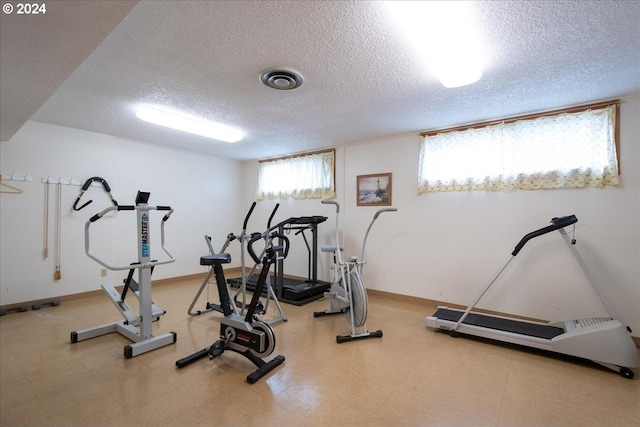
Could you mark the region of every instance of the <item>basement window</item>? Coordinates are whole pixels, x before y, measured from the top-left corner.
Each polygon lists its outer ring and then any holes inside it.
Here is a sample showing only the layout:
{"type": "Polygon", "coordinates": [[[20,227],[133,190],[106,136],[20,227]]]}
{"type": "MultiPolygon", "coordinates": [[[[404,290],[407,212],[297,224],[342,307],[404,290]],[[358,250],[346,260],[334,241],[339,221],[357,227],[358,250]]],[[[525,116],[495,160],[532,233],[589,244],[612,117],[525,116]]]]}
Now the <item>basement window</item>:
{"type": "Polygon", "coordinates": [[[618,152],[619,148],[617,139],[619,100],[556,111],[437,131],[421,133],[419,168],[418,193],[457,191],[488,191],[555,188],[564,187],[610,186],[619,184],[618,152]]]}
{"type": "Polygon", "coordinates": [[[256,200],[273,199],[329,199],[335,197],[335,149],[328,150],[266,160],[258,161],[258,180],[256,200]]]}

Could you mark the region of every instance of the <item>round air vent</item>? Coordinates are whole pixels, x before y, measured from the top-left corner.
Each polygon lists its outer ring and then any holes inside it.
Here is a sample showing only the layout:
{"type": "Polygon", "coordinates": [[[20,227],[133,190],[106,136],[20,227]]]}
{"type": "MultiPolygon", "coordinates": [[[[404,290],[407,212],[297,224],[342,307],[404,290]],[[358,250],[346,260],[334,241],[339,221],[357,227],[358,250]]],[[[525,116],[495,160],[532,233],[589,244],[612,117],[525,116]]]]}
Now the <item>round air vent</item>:
{"type": "Polygon", "coordinates": [[[260,79],[263,84],[269,87],[280,90],[287,90],[294,89],[302,85],[304,80],[302,75],[296,71],[290,69],[272,68],[262,71],[260,74],[260,79]]]}

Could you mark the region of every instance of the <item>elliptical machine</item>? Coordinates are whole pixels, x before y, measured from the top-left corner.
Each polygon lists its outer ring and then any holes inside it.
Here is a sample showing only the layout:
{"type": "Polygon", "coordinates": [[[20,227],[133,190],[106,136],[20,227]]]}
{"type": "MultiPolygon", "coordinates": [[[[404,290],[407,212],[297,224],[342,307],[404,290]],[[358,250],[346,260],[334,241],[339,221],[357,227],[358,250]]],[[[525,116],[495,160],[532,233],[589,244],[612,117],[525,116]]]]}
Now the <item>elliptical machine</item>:
{"type": "MultiPolygon", "coordinates": [[[[202,256],[201,261],[201,265],[208,265],[209,269],[207,274],[190,305],[187,312],[191,316],[196,316],[211,311],[224,312],[219,304],[209,302],[209,289],[210,279],[214,272],[213,264],[202,264],[202,256]],[[204,309],[196,310],[194,308],[205,288],[207,289],[207,300],[204,309]]],[[[247,224],[257,204],[254,200],[244,219],[242,230],[240,234],[229,233],[219,252],[220,254],[224,253],[229,246],[234,240],[239,240],[241,247],[240,252],[241,260],[242,276],[240,290],[246,292],[246,283],[247,275],[245,271],[245,242],[249,241],[254,236],[253,232],[251,235],[247,234],[247,224]]],[[[208,247],[211,256],[217,255],[212,245],[210,236],[205,235],[205,241],[208,247]]],[[[233,310],[237,312],[237,307],[234,297],[233,306],[233,310]]],[[[261,312],[261,307],[256,310],[261,312]]],[[[243,294],[243,303],[244,301],[244,293],[243,294]]]]}
{"type": "Polygon", "coordinates": [[[257,256],[252,247],[255,242],[262,239],[262,234],[257,234],[248,241],[247,250],[253,260],[257,263],[262,263],[262,267],[257,284],[250,303],[244,316],[240,315],[234,309],[222,266],[232,261],[229,253],[212,254],[201,257],[200,264],[212,266],[216,280],[219,295],[220,303],[224,316],[220,321],[220,338],[211,345],[191,355],[176,361],[176,368],[182,368],[206,356],[211,360],[223,354],[225,350],[233,351],[242,355],[259,368],[246,377],[248,383],[253,384],[285,361],[285,356],[279,355],[268,362],[263,361],[262,357],[267,357],[273,352],[276,342],[274,331],[267,323],[258,319],[255,314],[259,299],[266,282],[271,265],[277,260],[280,252],[282,258],[286,258],[289,248],[289,241],[287,237],[277,232],[271,236],[279,239],[285,245],[276,245],[267,247],[262,260],[257,256]]]}
{"type": "Polygon", "coordinates": [[[336,201],[322,200],[322,204],[332,204],[336,206],[336,216],[335,239],[336,245],[322,245],[321,252],[333,252],[333,263],[334,277],[330,290],[324,294],[331,301],[329,310],[314,313],[314,317],[341,314],[347,314],[351,327],[351,335],[336,335],[337,343],[369,338],[379,338],[383,336],[382,330],[368,331],[366,324],[366,320],[368,312],[368,297],[362,277],[366,241],[373,224],[382,212],[395,212],[398,208],[382,208],[376,212],[365,234],[360,258],[353,256],[345,262],[342,257],[342,248],[339,243],[339,218],[340,206],[336,201]],[[359,333],[357,328],[361,328],[359,333]]]}
{"type": "Polygon", "coordinates": [[[164,225],[174,211],[170,206],[148,206],[148,200],[151,193],[138,191],[135,206],[119,205],[112,206],[93,216],[85,223],[85,251],[88,257],[111,271],[130,270],[123,290],[120,294],[112,284],[103,284],[102,288],[124,318],[123,320],[72,332],[69,337],[72,344],[92,338],[115,332],[119,333],[135,343],[124,347],[124,358],[131,358],[138,355],[176,342],[178,336],[174,331],[157,336],[152,335],[152,322],[159,319],[165,312],[154,304],[151,298],[151,274],[155,266],[176,261],[165,247],[165,238],[164,225]],[[91,224],[97,221],[110,212],[114,211],[135,210],[137,214],[138,261],[126,266],[112,266],[90,253],[89,229],[91,224]],[[152,260],[150,256],[150,238],[149,215],[150,210],[169,211],[162,219],[161,226],[161,246],[164,252],[168,255],[169,259],[162,261],[152,260]],[[139,312],[137,313],[126,304],[125,297],[130,287],[139,302],[139,312]],[[133,279],[133,273],[137,269],[139,273],[139,285],[133,279]]]}
{"type": "MultiPolygon", "coordinates": [[[[271,245],[273,231],[271,223],[280,204],[276,204],[268,220],[266,232],[259,232],[247,233],[247,224],[257,204],[254,200],[244,220],[242,232],[238,234],[229,233],[219,253],[224,253],[233,240],[239,240],[241,247],[241,279],[227,279],[227,286],[233,285],[239,287],[231,302],[233,310],[238,314],[243,315],[247,306],[247,291],[249,280],[261,264],[256,262],[248,274],[245,259],[245,245],[250,240],[261,236],[265,242],[265,248],[271,245]],[[241,294],[241,300],[237,299],[241,294]]],[[[209,269],[188,310],[189,316],[196,316],[211,311],[223,312],[220,304],[209,302],[209,286],[214,272],[213,265],[209,265],[209,269]],[[206,287],[207,301],[204,309],[198,310],[194,308],[206,287]]],[[[286,316],[271,285],[269,275],[266,284],[266,301],[264,305],[259,301],[254,312],[259,315],[267,313],[270,301],[273,300],[279,313],[279,318],[269,322],[271,326],[287,320],[286,316]]],[[[210,256],[216,254],[211,242],[211,237],[205,235],[205,241],[209,249],[210,256]]],[[[264,255],[264,251],[257,257],[261,259],[264,255]]]]}

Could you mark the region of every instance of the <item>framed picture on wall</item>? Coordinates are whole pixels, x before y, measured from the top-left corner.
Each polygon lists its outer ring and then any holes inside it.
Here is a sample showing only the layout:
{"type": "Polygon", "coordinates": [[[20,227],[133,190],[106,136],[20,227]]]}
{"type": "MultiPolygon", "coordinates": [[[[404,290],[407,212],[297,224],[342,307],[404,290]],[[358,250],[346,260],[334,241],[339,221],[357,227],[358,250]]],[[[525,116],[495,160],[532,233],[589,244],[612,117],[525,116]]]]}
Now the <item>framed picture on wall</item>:
{"type": "Polygon", "coordinates": [[[391,206],[392,200],[392,173],[379,173],[377,174],[363,175],[357,176],[357,206],[391,206]]]}

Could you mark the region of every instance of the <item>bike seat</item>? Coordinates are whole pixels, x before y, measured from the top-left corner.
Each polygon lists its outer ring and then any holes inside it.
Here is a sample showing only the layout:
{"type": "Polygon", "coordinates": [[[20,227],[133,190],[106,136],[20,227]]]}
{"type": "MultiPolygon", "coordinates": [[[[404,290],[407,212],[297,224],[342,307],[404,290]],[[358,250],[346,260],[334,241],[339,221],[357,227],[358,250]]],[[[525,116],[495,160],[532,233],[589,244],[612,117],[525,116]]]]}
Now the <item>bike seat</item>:
{"type": "Polygon", "coordinates": [[[220,254],[215,254],[203,256],[200,259],[200,265],[206,265],[225,264],[231,262],[231,258],[230,254],[226,253],[218,253],[220,254]]]}
{"type": "MultiPolygon", "coordinates": [[[[334,252],[337,250],[337,246],[335,245],[322,245],[321,247],[321,251],[324,252],[334,252]]],[[[344,248],[340,247],[340,251],[344,250],[342,249],[344,248]]]]}

